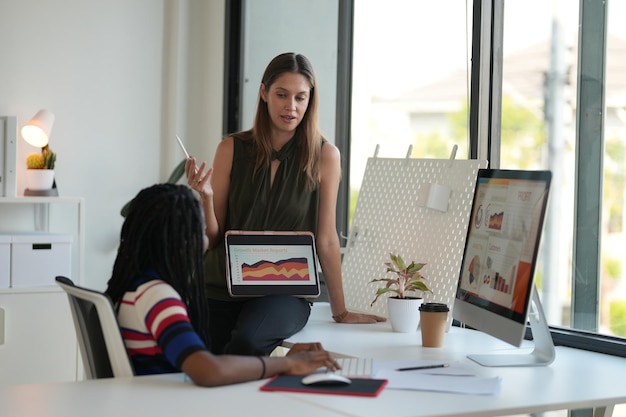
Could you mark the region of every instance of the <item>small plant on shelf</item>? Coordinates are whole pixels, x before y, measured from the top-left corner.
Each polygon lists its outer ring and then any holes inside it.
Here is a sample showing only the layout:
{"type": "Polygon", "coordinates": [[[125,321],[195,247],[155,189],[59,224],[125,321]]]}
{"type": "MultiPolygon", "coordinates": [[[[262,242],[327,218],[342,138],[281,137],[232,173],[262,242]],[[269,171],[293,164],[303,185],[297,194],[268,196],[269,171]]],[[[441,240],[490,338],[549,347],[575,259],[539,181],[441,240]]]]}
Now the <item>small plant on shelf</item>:
{"type": "Polygon", "coordinates": [[[44,169],[53,170],[55,165],[56,158],[56,154],[49,149],[46,145],[41,152],[34,152],[28,155],[26,160],[27,168],[30,169],[44,169]]]}
{"type": "Polygon", "coordinates": [[[422,268],[427,264],[423,263],[417,263],[414,261],[407,265],[404,261],[401,256],[390,253],[391,262],[385,262],[386,272],[391,272],[395,274],[395,278],[380,278],[374,279],[369,283],[382,282],[386,282],[385,286],[377,289],[375,297],[370,305],[374,305],[381,295],[391,292],[396,294],[394,297],[402,299],[411,298],[407,293],[416,291],[427,292],[432,292],[425,283],[425,278],[420,272],[422,268]]]}

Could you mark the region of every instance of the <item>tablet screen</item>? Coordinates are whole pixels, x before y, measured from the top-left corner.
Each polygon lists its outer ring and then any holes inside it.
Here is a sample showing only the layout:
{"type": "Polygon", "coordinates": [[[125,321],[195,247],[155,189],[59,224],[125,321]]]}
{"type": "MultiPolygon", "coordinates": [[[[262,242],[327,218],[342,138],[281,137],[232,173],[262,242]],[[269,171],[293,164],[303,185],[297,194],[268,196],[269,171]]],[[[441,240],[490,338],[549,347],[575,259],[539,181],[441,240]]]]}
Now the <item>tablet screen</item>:
{"type": "Polygon", "coordinates": [[[229,293],[233,296],[261,296],[273,294],[283,294],[304,297],[318,297],[320,292],[314,236],[311,232],[237,231],[227,231],[225,238],[229,293]]]}

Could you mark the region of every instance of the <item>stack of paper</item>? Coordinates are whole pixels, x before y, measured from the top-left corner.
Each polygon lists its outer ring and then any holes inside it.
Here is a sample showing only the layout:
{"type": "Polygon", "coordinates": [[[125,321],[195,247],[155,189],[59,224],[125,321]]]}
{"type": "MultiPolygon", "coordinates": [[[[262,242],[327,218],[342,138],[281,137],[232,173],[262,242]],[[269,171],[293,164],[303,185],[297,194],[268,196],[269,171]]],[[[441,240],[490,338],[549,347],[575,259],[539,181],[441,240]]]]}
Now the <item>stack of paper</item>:
{"type": "Polygon", "coordinates": [[[388,362],[375,362],[373,372],[375,378],[388,380],[387,389],[400,389],[432,391],[485,395],[494,395],[499,392],[501,384],[501,377],[481,377],[470,367],[457,362],[448,363],[429,361],[408,361],[397,362],[392,361],[388,362]]]}

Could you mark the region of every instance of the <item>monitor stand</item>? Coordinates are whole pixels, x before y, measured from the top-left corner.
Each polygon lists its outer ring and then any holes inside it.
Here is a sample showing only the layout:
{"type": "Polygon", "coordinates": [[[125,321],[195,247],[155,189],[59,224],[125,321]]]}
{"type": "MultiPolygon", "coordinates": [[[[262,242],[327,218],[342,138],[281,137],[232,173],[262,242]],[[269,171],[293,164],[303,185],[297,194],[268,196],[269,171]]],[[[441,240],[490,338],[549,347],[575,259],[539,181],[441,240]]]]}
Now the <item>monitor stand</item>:
{"type": "Polygon", "coordinates": [[[518,353],[510,354],[506,353],[500,354],[490,354],[468,355],[468,358],[484,366],[494,367],[515,366],[546,366],[552,363],[555,357],[555,350],[553,342],[541,304],[536,287],[533,290],[531,303],[528,320],[530,325],[534,342],[534,348],[532,352],[523,354],[518,353]]]}

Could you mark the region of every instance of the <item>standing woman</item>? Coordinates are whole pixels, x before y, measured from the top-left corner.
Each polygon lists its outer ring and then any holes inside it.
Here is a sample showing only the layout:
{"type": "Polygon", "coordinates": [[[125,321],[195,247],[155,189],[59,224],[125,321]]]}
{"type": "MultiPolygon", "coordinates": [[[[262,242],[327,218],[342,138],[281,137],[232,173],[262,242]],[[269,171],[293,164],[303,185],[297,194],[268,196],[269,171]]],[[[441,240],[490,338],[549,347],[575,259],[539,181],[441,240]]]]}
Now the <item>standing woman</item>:
{"type": "Polygon", "coordinates": [[[263,74],[253,128],[227,137],[217,147],[212,168],[208,169],[205,161],[198,167],[195,158],[189,158],[186,164],[187,183],[199,193],[207,222],[206,233],[209,238],[210,250],[205,259],[205,279],[211,319],[209,326],[213,353],[233,353],[251,355],[268,354],[284,340],[303,328],[310,314],[310,302],[305,299],[282,295],[246,299],[232,298],[227,292],[224,240],[226,230],[278,230],[309,231],[315,234],[317,252],[327,287],[334,321],[342,323],[372,323],[386,320],[382,317],[346,311],[342,284],[340,249],[336,228],[336,202],[341,175],[339,150],[323,138],[318,125],[318,96],[316,79],[311,63],[304,55],[285,53],[273,58],[263,74]]]}

